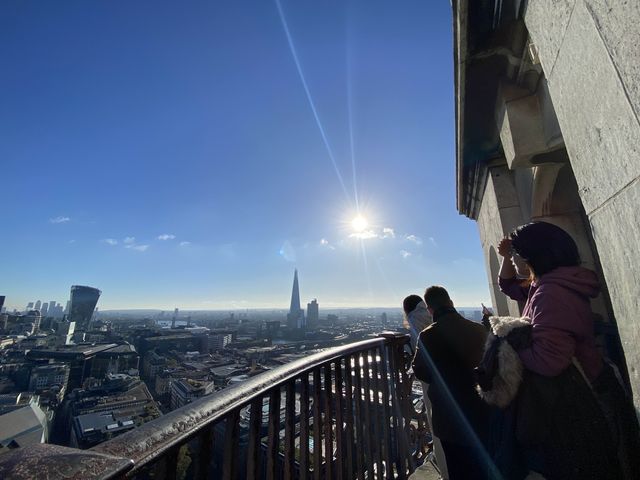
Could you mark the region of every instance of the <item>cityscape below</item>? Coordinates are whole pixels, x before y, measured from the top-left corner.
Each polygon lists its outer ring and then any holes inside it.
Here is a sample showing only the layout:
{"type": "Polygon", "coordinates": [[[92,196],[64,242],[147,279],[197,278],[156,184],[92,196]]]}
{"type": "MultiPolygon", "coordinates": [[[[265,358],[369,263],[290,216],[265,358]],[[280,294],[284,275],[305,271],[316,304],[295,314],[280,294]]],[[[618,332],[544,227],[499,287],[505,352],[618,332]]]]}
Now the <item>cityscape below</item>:
{"type": "MultiPolygon", "coordinates": [[[[294,273],[289,310],[200,311],[124,310],[99,311],[100,290],[94,287],[73,285],[64,307],[55,300],[29,302],[22,311],[7,311],[3,305],[0,317],[0,451],[37,443],[50,443],[84,449],[92,447],[202,397],[242,382],[258,374],[328,348],[375,337],[384,331],[404,332],[401,308],[321,309],[318,299],[312,299],[302,308],[297,269],[294,273]]],[[[461,313],[470,319],[480,321],[482,313],[479,308],[461,308],[461,313]]],[[[0,296],[0,306],[6,297],[0,296]]]]}

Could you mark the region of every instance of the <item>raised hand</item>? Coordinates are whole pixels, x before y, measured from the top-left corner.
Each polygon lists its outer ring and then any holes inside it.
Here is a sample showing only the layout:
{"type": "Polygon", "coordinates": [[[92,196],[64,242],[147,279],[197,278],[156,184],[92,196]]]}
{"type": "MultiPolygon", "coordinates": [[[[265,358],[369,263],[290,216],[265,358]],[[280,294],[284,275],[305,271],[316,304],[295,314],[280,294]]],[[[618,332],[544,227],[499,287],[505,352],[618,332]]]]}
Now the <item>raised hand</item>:
{"type": "Polygon", "coordinates": [[[506,237],[502,239],[498,245],[497,250],[499,255],[505,258],[507,258],[511,256],[511,252],[512,242],[510,238],[506,237]]]}

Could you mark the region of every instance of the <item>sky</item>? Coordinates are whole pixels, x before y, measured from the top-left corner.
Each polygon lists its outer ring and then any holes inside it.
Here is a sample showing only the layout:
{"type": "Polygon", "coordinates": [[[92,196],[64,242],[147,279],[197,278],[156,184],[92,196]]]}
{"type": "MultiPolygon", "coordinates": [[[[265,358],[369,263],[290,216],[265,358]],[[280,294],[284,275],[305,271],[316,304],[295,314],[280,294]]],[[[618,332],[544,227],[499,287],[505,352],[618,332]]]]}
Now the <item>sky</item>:
{"type": "Polygon", "coordinates": [[[490,299],[476,223],[458,214],[455,207],[455,142],[451,8],[448,1],[323,0],[135,1],[71,1],[59,2],[6,0],[0,3],[0,177],[2,184],[2,233],[0,237],[0,291],[10,308],[23,308],[28,301],[55,299],[65,305],[71,285],[89,285],[102,289],[99,309],[135,308],[190,309],[287,308],[295,267],[299,272],[302,304],[316,297],[321,307],[400,306],[403,297],[437,283],[448,288],[456,305],[475,306],[490,299]]]}

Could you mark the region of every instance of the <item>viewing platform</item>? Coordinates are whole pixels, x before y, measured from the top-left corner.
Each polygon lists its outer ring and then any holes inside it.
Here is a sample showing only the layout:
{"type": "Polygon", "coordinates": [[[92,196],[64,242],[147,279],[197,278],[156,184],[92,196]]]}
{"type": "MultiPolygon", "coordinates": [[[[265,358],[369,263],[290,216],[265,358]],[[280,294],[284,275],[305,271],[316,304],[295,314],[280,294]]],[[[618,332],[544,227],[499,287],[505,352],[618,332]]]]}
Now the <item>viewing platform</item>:
{"type": "Polygon", "coordinates": [[[19,448],[0,456],[0,478],[15,479],[50,478],[79,479],[122,479],[127,478],[180,479],[237,478],[260,479],[327,478],[352,479],[408,478],[418,466],[430,459],[428,444],[430,438],[423,402],[412,390],[414,378],[410,370],[412,357],[408,335],[384,333],[377,338],[328,349],[254,377],[224,390],[202,398],[88,450],[81,450],[45,444],[19,448]]]}

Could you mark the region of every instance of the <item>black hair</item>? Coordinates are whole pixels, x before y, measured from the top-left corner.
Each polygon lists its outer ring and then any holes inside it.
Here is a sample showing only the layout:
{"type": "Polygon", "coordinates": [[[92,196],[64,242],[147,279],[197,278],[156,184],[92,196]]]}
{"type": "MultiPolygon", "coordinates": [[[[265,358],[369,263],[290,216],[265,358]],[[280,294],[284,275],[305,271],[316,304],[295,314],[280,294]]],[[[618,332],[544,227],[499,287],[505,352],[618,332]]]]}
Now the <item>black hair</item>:
{"type": "Polygon", "coordinates": [[[424,300],[418,295],[413,294],[408,296],[403,300],[403,308],[404,312],[408,315],[409,313],[413,311],[418,304],[424,300]]]}
{"type": "Polygon", "coordinates": [[[451,299],[447,291],[444,287],[435,285],[427,288],[424,295],[424,299],[427,306],[435,310],[445,307],[450,307],[452,303],[451,299]]]}
{"type": "Polygon", "coordinates": [[[556,269],[563,266],[575,266],[580,264],[580,259],[576,243],[568,233],[556,225],[547,222],[537,221],[519,227],[510,234],[512,246],[516,253],[526,261],[535,276],[539,277],[556,269]]]}

